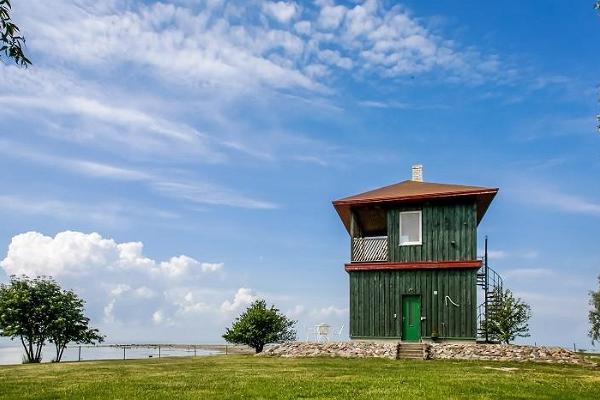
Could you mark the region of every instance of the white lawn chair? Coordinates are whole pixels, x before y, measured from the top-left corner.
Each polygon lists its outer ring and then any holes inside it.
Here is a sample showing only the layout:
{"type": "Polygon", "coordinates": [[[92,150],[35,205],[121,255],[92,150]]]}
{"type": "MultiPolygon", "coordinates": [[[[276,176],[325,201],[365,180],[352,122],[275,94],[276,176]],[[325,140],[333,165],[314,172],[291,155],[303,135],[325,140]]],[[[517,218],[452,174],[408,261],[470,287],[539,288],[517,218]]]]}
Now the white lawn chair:
{"type": "Polygon", "coordinates": [[[333,336],[338,338],[338,340],[341,339],[341,336],[344,328],[344,324],[342,324],[339,329],[339,330],[333,332],[333,336]]]}

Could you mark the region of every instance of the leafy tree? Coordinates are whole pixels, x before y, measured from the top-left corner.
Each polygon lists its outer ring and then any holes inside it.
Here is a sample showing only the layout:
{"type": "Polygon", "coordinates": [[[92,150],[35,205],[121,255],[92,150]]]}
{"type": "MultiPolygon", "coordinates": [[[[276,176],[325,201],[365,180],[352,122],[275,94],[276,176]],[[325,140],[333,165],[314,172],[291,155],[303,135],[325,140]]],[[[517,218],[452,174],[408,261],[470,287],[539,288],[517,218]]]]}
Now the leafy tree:
{"type": "Polygon", "coordinates": [[[19,29],[12,21],[10,16],[11,6],[10,0],[0,0],[0,57],[3,55],[8,58],[13,60],[18,64],[26,67],[32,63],[23,53],[23,47],[25,44],[25,38],[19,34],[19,29]]]}
{"type": "Polygon", "coordinates": [[[47,338],[47,330],[52,318],[50,314],[52,301],[60,292],[60,287],[52,280],[41,278],[32,279],[25,277],[18,277],[12,276],[8,285],[0,285],[0,335],[20,339],[25,351],[25,361],[30,363],[41,362],[41,352],[47,338]]]}
{"type": "Polygon", "coordinates": [[[265,300],[256,300],[235,320],[231,328],[227,328],[223,337],[227,342],[247,345],[255,349],[256,353],[262,352],[265,344],[278,342],[291,341],[296,340],[296,332],[294,328],[296,321],[290,320],[284,315],[280,313],[278,309],[272,306],[268,309],[265,300]]]}
{"type": "Polygon", "coordinates": [[[25,351],[25,362],[32,363],[37,363],[41,361],[43,347],[47,340],[53,342],[57,347],[57,360],[59,362],[67,342],[89,343],[102,340],[97,330],[89,329],[88,324],[89,320],[83,316],[83,302],[71,291],[64,291],[53,279],[46,277],[29,278],[25,276],[19,277],[11,276],[9,284],[0,284],[0,336],[8,336],[12,339],[19,338],[25,351]]]}
{"type": "Polygon", "coordinates": [[[590,300],[589,302],[592,307],[592,310],[590,310],[589,315],[590,326],[589,335],[592,340],[592,345],[596,341],[600,341],[600,276],[598,277],[599,289],[595,292],[590,290],[590,300]]]}
{"type": "Polygon", "coordinates": [[[104,338],[97,329],[93,329],[89,327],[89,318],[85,317],[84,312],[84,301],[77,296],[72,290],[64,290],[55,299],[52,305],[54,318],[51,322],[48,331],[48,340],[55,345],[56,354],[54,361],[60,362],[62,358],[64,350],[68,343],[85,344],[90,344],[98,342],[102,342],[104,338]]]}
{"type": "Polygon", "coordinates": [[[484,328],[486,328],[490,337],[495,340],[508,344],[518,337],[529,337],[528,321],[531,316],[531,307],[519,298],[515,298],[511,291],[498,288],[494,293],[495,299],[492,303],[488,305],[488,317],[484,324],[484,328]]]}

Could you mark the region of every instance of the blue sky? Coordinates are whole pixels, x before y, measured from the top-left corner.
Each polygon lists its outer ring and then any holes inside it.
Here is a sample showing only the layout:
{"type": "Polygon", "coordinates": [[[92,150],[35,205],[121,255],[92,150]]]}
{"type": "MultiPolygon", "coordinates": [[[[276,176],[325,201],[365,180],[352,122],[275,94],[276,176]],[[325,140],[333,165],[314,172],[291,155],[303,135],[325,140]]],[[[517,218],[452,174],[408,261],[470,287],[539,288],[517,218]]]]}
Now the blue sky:
{"type": "Polygon", "coordinates": [[[26,35],[31,69],[0,64],[0,207],[1,281],[11,273],[48,273],[86,297],[92,321],[114,341],[217,341],[230,320],[255,297],[264,297],[298,320],[301,337],[306,326],[323,321],[340,327],[348,318],[348,278],[342,267],[349,255],[349,240],[330,200],[410,178],[410,165],[422,162],[426,181],[501,187],[478,232],[489,235],[492,264],[514,291],[533,305],[530,342],[587,346],[587,291],[596,287],[600,266],[598,243],[600,216],[600,137],[596,128],[600,21],[591,1],[429,2],[279,2],[58,0],[50,2],[14,1],[13,18],[26,35]]]}

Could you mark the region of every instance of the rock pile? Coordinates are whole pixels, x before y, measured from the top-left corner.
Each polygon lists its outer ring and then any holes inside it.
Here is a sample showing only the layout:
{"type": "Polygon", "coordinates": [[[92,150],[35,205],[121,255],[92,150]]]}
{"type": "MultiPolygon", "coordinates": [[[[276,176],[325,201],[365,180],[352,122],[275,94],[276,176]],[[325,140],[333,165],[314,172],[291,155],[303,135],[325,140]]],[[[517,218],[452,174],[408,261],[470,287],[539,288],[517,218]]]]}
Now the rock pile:
{"type": "Polygon", "coordinates": [[[307,342],[290,342],[267,347],[260,355],[269,356],[292,357],[314,357],[323,356],[353,358],[383,358],[394,359],[397,357],[398,345],[396,342],[383,343],[369,342],[327,342],[323,343],[307,342]]]}
{"type": "Polygon", "coordinates": [[[427,350],[429,358],[434,359],[454,359],[477,360],[514,361],[519,361],[523,362],[527,361],[553,363],[566,364],[590,364],[583,357],[575,353],[559,347],[542,347],[494,344],[457,344],[435,343],[428,346],[427,350]]]}

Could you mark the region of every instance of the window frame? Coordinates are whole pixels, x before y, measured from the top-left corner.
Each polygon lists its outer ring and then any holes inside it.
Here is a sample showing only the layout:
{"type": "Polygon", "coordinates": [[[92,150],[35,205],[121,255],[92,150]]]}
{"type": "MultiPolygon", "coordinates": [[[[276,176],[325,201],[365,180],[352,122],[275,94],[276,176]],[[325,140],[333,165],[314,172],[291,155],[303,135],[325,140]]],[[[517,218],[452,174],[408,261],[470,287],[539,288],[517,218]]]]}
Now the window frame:
{"type": "Polygon", "coordinates": [[[422,210],[413,210],[411,211],[403,211],[399,213],[399,246],[408,246],[423,245],[422,219],[422,210]],[[402,243],[402,216],[407,214],[417,214],[419,223],[418,222],[419,241],[407,242],[402,243]]]}

